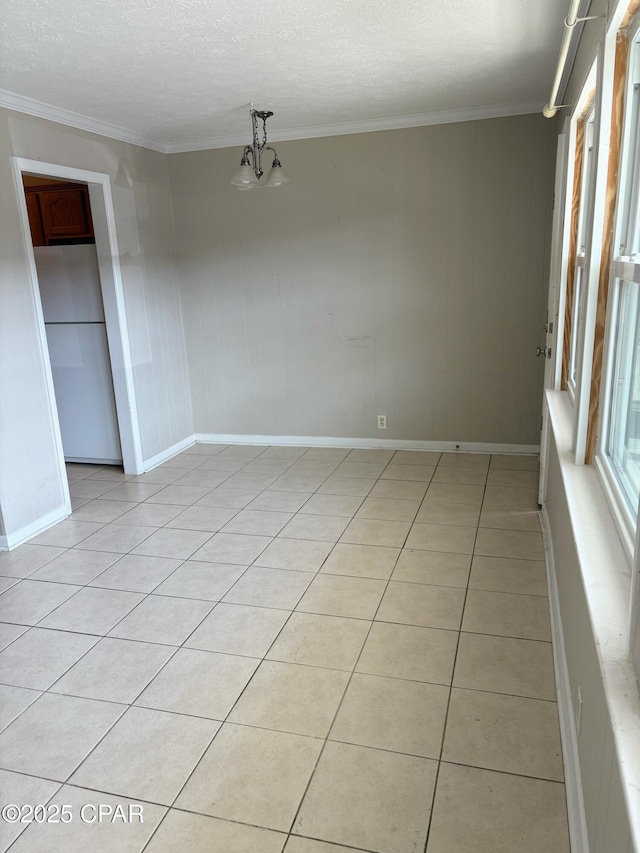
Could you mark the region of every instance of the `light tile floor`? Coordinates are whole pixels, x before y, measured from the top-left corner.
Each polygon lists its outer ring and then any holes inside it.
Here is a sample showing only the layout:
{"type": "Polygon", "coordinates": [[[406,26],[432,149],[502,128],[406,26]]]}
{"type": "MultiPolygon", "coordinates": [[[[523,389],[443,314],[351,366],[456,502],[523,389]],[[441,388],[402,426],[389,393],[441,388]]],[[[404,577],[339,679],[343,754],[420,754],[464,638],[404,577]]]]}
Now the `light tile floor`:
{"type": "Polygon", "coordinates": [[[537,461],[532,457],[374,450],[196,445],[148,474],[132,478],[111,467],[68,465],[74,515],[14,551],[0,554],[0,785],[2,804],[49,804],[45,814],[54,819],[67,804],[71,822],[0,823],[1,848],[16,853],[49,851],[115,853],[425,853],[569,853],[543,548],[537,509],[537,461]],[[113,810],[142,804],[145,821],[95,820],[98,804],[113,810]]]}

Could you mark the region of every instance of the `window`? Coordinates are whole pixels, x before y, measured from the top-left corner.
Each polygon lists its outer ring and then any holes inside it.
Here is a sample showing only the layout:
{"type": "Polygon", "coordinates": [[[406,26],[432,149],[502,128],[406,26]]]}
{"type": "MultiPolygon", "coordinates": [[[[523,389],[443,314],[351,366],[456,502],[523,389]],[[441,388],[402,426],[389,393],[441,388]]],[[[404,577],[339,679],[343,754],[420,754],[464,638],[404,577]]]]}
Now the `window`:
{"type": "Polygon", "coordinates": [[[639,315],[640,301],[638,297],[639,284],[616,278],[615,286],[618,291],[617,325],[614,358],[615,367],[612,386],[611,417],[607,453],[630,510],[635,512],[640,494],[640,332],[639,315]]]}
{"type": "Polygon", "coordinates": [[[623,159],[620,172],[618,241],[613,262],[610,306],[611,318],[609,330],[609,378],[603,424],[603,451],[606,463],[613,474],[624,503],[623,509],[635,526],[640,492],[640,33],[636,32],[636,36],[630,50],[629,83],[625,108],[625,134],[623,142],[623,159]]]}

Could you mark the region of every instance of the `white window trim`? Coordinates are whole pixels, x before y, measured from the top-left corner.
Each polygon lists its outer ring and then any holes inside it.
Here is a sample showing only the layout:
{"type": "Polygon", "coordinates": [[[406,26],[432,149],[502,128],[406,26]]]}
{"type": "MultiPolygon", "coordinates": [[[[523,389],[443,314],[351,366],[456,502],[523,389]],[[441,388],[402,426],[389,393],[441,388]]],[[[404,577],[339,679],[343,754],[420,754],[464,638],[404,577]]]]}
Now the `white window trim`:
{"type": "Polygon", "coordinates": [[[628,503],[622,496],[617,482],[617,478],[607,457],[599,454],[594,460],[594,465],[599,476],[600,482],[610,508],[613,521],[619,536],[629,567],[633,564],[635,548],[636,519],[629,507],[628,503]]]}
{"type": "MultiPolygon", "coordinates": [[[[635,281],[637,267],[629,258],[623,261],[620,255],[610,260],[610,281],[603,355],[603,368],[599,411],[598,438],[596,456],[604,459],[604,466],[611,467],[606,460],[606,447],[610,423],[610,408],[608,403],[610,399],[613,380],[615,338],[619,296],[616,279],[635,281]]],[[[614,223],[613,250],[615,254],[628,240],[629,217],[619,209],[627,202],[622,193],[618,191],[614,223]]],[[[624,121],[619,174],[623,175],[628,172],[634,152],[630,151],[629,140],[632,123],[632,116],[627,114],[624,121]]],[[[640,35],[640,12],[629,32],[630,41],[634,43],[640,35]]],[[[625,99],[630,99],[632,84],[632,75],[629,75],[625,99]]],[[[640,177],[640,169],[635,177],[640,177]]],[[[639,49],[636,55],[640,55],[639,49]]]]}
{"type": "MultiPolygon", "coordinates": [[[[566,116],[563,132],[565,136],[565,147],[558,147],[558,157],[562,150],[566,165],[566,173],[563,184],[556,172],[556,182],[554,202],[554,208],[561,198],[564,207],[562,213],[562,229],[560,235],[560,244],[557,250],[558,263],[559,267],[555,337],[555,346],[552,353],[553,363],[552,381],[550,387],[556,390],[561,390],[563,357],[562,352],[562,343],[564,339],[568,270],[568,266],[571,220],[572,198],[572,189],[574,180],[577,122],[572,117],[566,116]],[[563,188],[563,194],[559,198],[558,193],[563,188]]],[[[552,283],[555,271],[553,267],[549,276],[552,283]]]]}
{"type": "MultiPolygon", "coordinates": [[[[558,327],[558,341],[563,339],[559,336],[564,334],[564,325],[569,319],[570,337],[569,344],[571,348],[575,333],[575,315],[576,309],[575,288],[578,266],[584,267],[584,258],[585,252],[581,252],[579,242],[583,233],[589,235],[592,225],[588,219],[592,205],[584,197],[585,173],[584,168],[587,137],[584,138],[583,165],[580,181],[580,199],[576,238],[576,256],[573,274],[573,294],[572,317],[565,318],[567,288],[569,283],[568,274],[568,247],[570,240],[573,198],[573,188],[576,177],[575,171],[577,148],[577,131],[578,125],[587,107],[589,96],[596,86],[598,59],[597,56],[583,84],[581,91],[569,120],[569,144],[568,148],[570,152],[567,176],[565,207],[565,227],[562,239],[567,251],[563,251],[562,268],[562,328],[558,327]]],[[[576,402],[575,385],[572,377],[571,353],[569,353],[567,373],[567,389],[569,398],[574,407],[576,402]]],[[[595,112],[597,108],[595,97],[591,112],[595,112]]],[[[557,371],[561,370],[562,359],[560,357],[557,371]]],[[[594,139],[597,139],[597,129],[594,129],[594,139]]],[[[560,355],[560,346],[557,353],[560,355]]]]}
{"type": "MultiPolygon", "coordinates": [[[[637,236],[640,232],[640,170],[636,170],[628,207],[622,212],[620,224],[620,233],[615,235],[619,238],[615,244],[614,252],[618,258],[635,259],[640,251],[640,245],[629,245],[632,235],[637,236]]],[[[627,142],[622,153],[620,174],[624,174],[630,167],[630,160],[640,158],[640,99],[636,99],[635,108],[635,113],[625,116],[625,125],[623,129],[623,139],[627,142]],[[636,143],[632,150],[628,143],[630,135],[635,125],[636,143]]],[[[629,76],[628,87],[624,97],[628,100],[631,95],[631,87],[640,86],[640,49],[636,48],[633,53],[632,60],[635,64],[629,76]]],[[[640,41],[640,12],[636,17],[629,36],[632,46],[636,46],[640,41]]]]}
{"type": "Polygon", "coordinates": [[[583,284],[585,291],[581,336],[576,375],[573,434],[573,445],[576,464],[585,464],[595,331],[604,226],[604,218],[607,187],[610,136],[617,34],[609,32],[599,50],[596,61],[597,75],[595,114],[594,167],[593,196],[590,209],[591,215],[586,224],[585,273],[583,284]]]}
{"type": "Polygon", "coordinates": [[[577,255],[575,268],[571,325],[571,333],[569,343],[569,355],[568,364],[567,387],[571,401],[575,404],[576,396],[576,386],[577,370],[584,329],[584,309],[586,274],[586,254],[582,252],[577,255]]]}
{"type": "Polygon", "coordinates": [[[580,201],[577,234],[577,249],[574,278],[573,300],[569,351],[567,385],[570,397],[575,404],[577,389],[578,369],[584,342],[585,308],[589,268],[586,249],[592,229],[595,186],[596,150],[596,102],[585,120],[585,126],[580,201]]]}
{"type": "MultiPolygon", "coordinates": [[[[571,528],[580,565],[580,570],[599,661],[618,762],[632,838],[630,850],[640,850],[640,726],[640,696],[638,692],[636,676],[628,653],[625,634],[628,629],[630,590],[633,584],[617,533],[611,521],[607,497],[603,492],[599,478],[590,465],[578,466],[572,463],[570,445],[572,410],[564,392],[546,391],[545,397],[557,452],[571,528]]],[[[547,506],[543,510],[544,528],[549,529],[548,510],[547,506]]],[[[561,574],[562,566],[556,553],[556,571],[561,574]]]]}
{"type": "MultiPolygon", "coordinates": [[[[610,281],[603,355],[603,365],[596,454],[594,465],[607,500],[625,554],[631,566],[629,613],[626,642],[627,652],[635,666],[636,672],[640,672],[640,525],[638,521],[638,510],[632,511],[622,492],[607,453],[611,414],[610,402],[612,393],[620,292],[618,280],[634,281],[640,284],[640,258],[622,255],[620,250],[627,250],[630,232],[639,225],[635,218],[640,219],[640,204],[636,208],[634,222],[629,219],[626,194],[620,191],[619,185],[614,222],[613,258],[604,260],[610,264],[610,281]]],[[[635,122],[640,132],[640,106],[634,116],[628,109],[624,118],[619,175],[626,175],[640,149],[640,138],[630,146],[632,127],[635,122]]],[[[634,80],[640,80],[640,46],[634,49],[635,72],[630,73],[625,94],[625,104],[631,99],[634,80]]],[[[628,29],[630,43],[637,46],[640,41],[640,12],[628,29]]],[[[630,204],[638,203],[640,196],[640,167],[635,172],[630,204]]]]}

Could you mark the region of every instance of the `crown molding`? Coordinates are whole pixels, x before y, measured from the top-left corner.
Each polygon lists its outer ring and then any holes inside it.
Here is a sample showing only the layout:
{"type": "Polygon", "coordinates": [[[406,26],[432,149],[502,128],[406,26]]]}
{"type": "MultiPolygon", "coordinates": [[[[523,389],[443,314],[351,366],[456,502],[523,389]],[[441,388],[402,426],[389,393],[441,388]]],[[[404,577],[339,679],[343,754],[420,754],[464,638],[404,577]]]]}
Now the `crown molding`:
{"type": "Polygon", "coordinates": [[[0,106],[12,110],[48,120],[67,126],[163,153],[168,153],[166,144],[134,131],[89,117],[73,111],[58,107],[5,90],[0,89],[0,106]]]}
{"type": "MultiPolygon", "coordinates": [[[[269,142],[275,142],[372,132],[504,117],[542,112],[543,102],[519,104],[507,104],[473,107],[455,110],[436,111],[427,113],[387,117],[321,125],[315,125],[279,130],[269,129],[269,142]]],[[[167,143],[165,149],[167,153],[184,153],[194,151],[247,145],[249,138],[249,132],[243,134],[223,137],[210,137],[195,139],[179,143],[167,143]]]]}
{"type": "MultiPolygon", "coordinates": [[[[203,137],[174,143],[165,143],[134,131],[4,90],[0,89],[0,106],[78,129],[166,154],[181,153],[246,145],[249,137],[248,132],[240,135],[203,137]]],[[[504,117],[542,112],[543,102],[521,104],[502,104],[397,116],[307,126],[269,131],[269,141],[274,142],[363,133],[504,117]]]]}

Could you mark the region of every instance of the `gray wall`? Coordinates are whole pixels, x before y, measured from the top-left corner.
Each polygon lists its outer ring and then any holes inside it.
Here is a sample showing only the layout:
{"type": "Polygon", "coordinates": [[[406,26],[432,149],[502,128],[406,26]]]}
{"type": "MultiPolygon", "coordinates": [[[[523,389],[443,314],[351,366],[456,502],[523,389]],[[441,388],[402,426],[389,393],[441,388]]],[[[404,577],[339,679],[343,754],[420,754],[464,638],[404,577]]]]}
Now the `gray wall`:
{"type": "Polygon", "coordinates": [[[238,148],[172,155],[169,159],[195,428],[198,433],[328,436],[528,444],[539,444],[541,365],[533,352],[541,340],[548,271],[548,248],[555,149],[551,124],[536,115],[283,143],[276,146],[292,185],[241,193],[228,184],[240,160],[238,148]],[[377,431],[376,414],[387,414],[388,430],[377,431]]]}
{"type": "Polygon", "coordinates": [[[45,371],[37,333],[37,316],[28,272],[26,248],[20,225],[18,200],[9,157],[15,156],[106,173],[111,177],[125,298],[144,458],[149,458],[193,433],[189,387],[179,291],[174,265],[173,224],[166,156],[21,114],[0,109],[0,501],[6,535],[12,534],[54,511],[64,503],[56,462],[53,426],[48,411],[45,371]]]}

